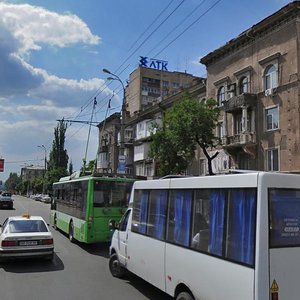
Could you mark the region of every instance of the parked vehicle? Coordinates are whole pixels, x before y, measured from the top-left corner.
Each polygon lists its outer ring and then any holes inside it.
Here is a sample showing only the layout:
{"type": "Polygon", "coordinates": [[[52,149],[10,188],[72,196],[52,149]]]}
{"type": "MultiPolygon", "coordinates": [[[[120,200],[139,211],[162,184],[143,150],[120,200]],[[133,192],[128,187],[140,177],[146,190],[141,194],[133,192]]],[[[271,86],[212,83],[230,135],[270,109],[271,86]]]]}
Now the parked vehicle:
{"type": "Polygon", "coordinates": [[[24,216],[16,216],[7,218],[1,227],[0,240],[0,259],[23,258],[44,258],[48,260],[52,260],[54,255],[54,246],[53,237],[46,223],[42,217],[38,216],[22,215],[24,216]]]}
{"type": "Polygon", "coordinates": [[[253,172],[244,174],[220,175],[200,177],[174,178],[135,182],[131,194],[129,208],[119,223],[111,221],[111,227],[116,229],[111,240],[109,266],[113,276],[122,277],[127,269],[178,300],[198,300],[202,299],[221,300],[251,300],[280,299],[299,300],[300,254],[300,175],[259,172],[253,172]]]}
{"type": "Polygon", "coordinates": [[[0,207],[3,208],[13,209],[13,201],[12,196],[10,192],[5,192],[5,191],[1,193],[0,198],[0,207]]]}

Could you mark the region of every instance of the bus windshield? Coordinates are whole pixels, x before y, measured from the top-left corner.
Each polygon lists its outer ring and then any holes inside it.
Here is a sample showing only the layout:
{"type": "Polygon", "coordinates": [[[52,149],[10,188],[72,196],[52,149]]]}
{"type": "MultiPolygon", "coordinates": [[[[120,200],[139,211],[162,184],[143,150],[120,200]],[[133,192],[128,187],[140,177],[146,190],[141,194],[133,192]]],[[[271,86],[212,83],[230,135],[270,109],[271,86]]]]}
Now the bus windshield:
{"type": "Polygon", "coordinates": [[[95,181],[94,188],[94,207],[124,207],[128,206],[129,197],[132,185],[132,182],[121,182],[99,181],[95,181]]]}
{"type": "Polygon", "coordinates": [[[270,227],[270,248],[283,247],[300,246],[300,190],[292,189],[270,189],[269,194],[270,216],[269,220],[270,220],[269,228],[270,227]]]}

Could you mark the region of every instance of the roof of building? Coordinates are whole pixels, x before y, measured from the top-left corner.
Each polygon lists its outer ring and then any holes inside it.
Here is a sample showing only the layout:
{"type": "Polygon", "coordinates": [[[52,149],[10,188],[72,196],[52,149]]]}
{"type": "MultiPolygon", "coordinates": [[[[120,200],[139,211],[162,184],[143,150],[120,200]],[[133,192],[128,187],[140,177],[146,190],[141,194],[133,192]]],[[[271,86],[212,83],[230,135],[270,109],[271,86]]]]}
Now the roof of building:
{"type": "Polygon", "coordinates": [[[256,38],[260,36],[267,31],[271,31],[276,29],[275,24],[279,24],[286,20],[290,17],[296,16],[298,14],[300,7],[300,1],[294,1],[288,4],[273,14],[267,17],[250,28],[244,31],[239,35],[235,38],[229,41],[224,45],[201,58],[200,63],[205,64],[206,66],[211,64],[217,60],[227,55],[233,51],[245,46],[253,42],[256,38]]]}

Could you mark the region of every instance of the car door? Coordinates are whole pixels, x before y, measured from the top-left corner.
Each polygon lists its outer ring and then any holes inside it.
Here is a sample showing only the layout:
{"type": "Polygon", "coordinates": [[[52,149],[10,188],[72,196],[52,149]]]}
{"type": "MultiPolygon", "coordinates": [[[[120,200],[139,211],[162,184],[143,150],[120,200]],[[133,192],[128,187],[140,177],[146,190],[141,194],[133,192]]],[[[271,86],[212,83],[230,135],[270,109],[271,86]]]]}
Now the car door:
{"type": "Polygon", "coordinates": [[[131,209],[129,209],[124,215],[121,220],[119,225],[118,236],[118,256],[119,260],[122,265],[126,266],[127,262],[127,249],[128,229],[128,221],[131,213],[131,209]]]}

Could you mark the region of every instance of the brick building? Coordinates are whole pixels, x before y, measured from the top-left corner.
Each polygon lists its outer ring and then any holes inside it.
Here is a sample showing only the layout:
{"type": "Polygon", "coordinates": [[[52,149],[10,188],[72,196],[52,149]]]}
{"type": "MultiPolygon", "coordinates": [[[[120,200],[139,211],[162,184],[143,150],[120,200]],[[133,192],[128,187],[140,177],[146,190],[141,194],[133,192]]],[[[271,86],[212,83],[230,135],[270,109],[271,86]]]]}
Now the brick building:
{"type": "Polygon", "coordinates": [[[224,45],[202,58],[200,62],[206,65],[207,71],[207,98],[213,97],[218,100],[221,111],[218,129],[218,134],[222,138],[224,153],[228,160],[226,167],[272,171],[295,172],[300,172],[300,105],[299,101],[300,35],[299,19],[300,15],[300,1],[294,1],[250,28],[224,45]]]}

